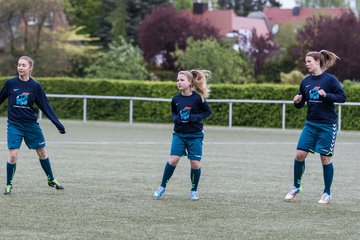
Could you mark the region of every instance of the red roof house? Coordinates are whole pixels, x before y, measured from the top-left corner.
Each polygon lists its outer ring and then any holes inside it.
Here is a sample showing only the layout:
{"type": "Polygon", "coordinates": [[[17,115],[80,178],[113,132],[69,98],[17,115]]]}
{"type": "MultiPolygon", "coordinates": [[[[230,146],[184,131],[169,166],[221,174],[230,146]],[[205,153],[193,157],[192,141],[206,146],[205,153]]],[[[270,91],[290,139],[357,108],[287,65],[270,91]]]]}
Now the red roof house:
{"type": "Polygon", "coordinates": [[[270,25],[279,24],[301,24],[305,23],[306,19],[313,16],[326,15],[335,16],[340,16],[344,13],[348,12],[349,10],[345,8],[308,8],[296,7],[292,9],[284,9],[273,7],[271,8],[264,8],[264,12],[268,19],[270,25]]]}
{"type": "Polygon", "coordinates": [[[233,10],[213,10],[205,11],[201,14],[196,14],[189,10],[182,10],[181,13],[187,16],[193,16],[193,17],[203,21],[208,21],[212,25],[218,29],[220,35],[225,37],[228,33],[235,32],[242,32],[246,30],[252,31],[253,28],[255,28],[258,35],[262,35],[264,36],[270,33],[269,27],[265,19],[257,18],[240,17],[235,14],[233,10]]]}

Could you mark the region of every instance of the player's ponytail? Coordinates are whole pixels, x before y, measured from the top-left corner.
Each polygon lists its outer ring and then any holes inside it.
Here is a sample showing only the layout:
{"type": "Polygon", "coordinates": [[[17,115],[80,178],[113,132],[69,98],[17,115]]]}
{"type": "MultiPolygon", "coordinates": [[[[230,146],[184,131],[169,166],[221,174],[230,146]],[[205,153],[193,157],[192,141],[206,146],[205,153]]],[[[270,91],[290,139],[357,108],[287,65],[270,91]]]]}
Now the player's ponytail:
{"type": "Polygon", "coordinates": [[[340,59],[336,54],[327,50],[321,50],[319,53],[322,55],[323,59],[323,63],[322,68],[324,71],[326,70],[335,64],[336,60],[340,59]]]}
{"type": "Polygon", "coordinates": [[[314,51],[309,52],[305,55],[308,56],[310,56],[314,58],[315,61],[320,60],[320,66],[323,71],[325,71],[329,68],[335,64],[336,60],[340,59],[336,54],[330,51],[326,50],[321,50],[320,52],[314,51]]]}
{"type": "Polygon", "coordinates": [[[211,76],[211,72],[207,70],[190,70],[191,75],[192,73],[193,80],[192,82],[195,89],[201,96],[201,97],[205,99],[209,97],[210,90],[208,86],[207,87],[207,82],[210,78],[211,76]]]}

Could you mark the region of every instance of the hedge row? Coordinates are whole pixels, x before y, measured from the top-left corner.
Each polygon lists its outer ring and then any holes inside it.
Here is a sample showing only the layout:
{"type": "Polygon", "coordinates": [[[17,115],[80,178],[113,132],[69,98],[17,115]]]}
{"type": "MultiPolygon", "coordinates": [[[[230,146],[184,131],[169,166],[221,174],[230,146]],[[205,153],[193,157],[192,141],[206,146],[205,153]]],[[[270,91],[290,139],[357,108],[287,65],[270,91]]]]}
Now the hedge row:
{"type": "MultiPolygon", "coordinates": [[[[47,94],[69,94],[92,95],[123,96],[143,97],[166,98],[172,98],[178,91],[174,82],[127,81],[123,80],[87,79],[53,78],[39,78],[36,80],[41,83],[47,94]]],[[[223,84],[221,85],[212,85],[210,99],[252,99],[275,100],[291,100],[297,91],[298,87],[293,85],[261,84],[231,85],[223,84]]],[[[282,110],[281,104],[263,104],[233,103],[233,126],[241,126],[275,128],[281,128],[282,110]]],[[[129,120],[129,100],[109,100],[87,99],[87,119],[92,120],[104,120],[125,121],[129,120]]],[[[133,118],[135,122],[171,123],[170,105],[169,102],[156,102],[134,101],[134,107],[133,118]]],[[[60,119],[82,119],[83,103],[82,99],[48,98],[60,119]]],[[[342,106],[342,129],[347,130],[360,130],[360,108],[356,106],[342,106]]],[[[206,120],[206,124],[227,126],[229,121],[228,117],[229,103],[210,103],[213,113],[211,117],[206,120]]],[[[302,128],[306,113],[306,108],[300,110],[296,109],[291,105],[287,105],[286,112],[286,128],[302,128]]],[[[348,102],[360,102],[360,86],[352,86],[345,89],[348,97],[348,102]]],[[[0,105],[0,115],[6,115],[6,104],[0,105]]],[[[1,87],[6,79],[2,78],[0,81],[1,87]]]]}

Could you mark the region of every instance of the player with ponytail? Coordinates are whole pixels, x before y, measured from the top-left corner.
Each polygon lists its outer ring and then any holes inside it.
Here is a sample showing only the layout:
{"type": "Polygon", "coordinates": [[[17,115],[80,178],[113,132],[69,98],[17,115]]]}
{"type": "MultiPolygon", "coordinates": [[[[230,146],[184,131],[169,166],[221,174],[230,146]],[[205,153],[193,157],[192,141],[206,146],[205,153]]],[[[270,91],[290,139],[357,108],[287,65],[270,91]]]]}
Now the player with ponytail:
{"type": "Polygon", "coordinates": [[[324,71],[335,64],[339,57],[332,52],[325,50],[319,52],[313,51],[306,53],[305,64],[310,75],[304,78],[300,86],[299,93],[293,98],[294,104],[296,108],[302,108],[307,102],[307,112],[305,124],[300,136],[297,146],[296,154],[294,162],[294,186],[285,197],[285,201],[294,201],[296,195],[302,191],[301,184],[302,177],[305,170],[305,160],[309,152],[314,153],[316,152],[320,154],[320,158],[323,168],[324,189],[319,203],[329,203],[331,199],[331,192],[330,190],[334,173],[334,168],[330,158],[333,156],[337,132],[337,116],[334,103],[344,103],[346,100],[346,96],[341,86],[336,77],[324,71]]]}
{"type": "Polygon", "coordinates": [[[191,168],[190,177],[192,185],[190,195],[191,200],[199,200],[198,188],[201,172],[200,161],[202,158],[202,147],[204,135],[203,128],[203,120],[211,115],[211,110],[206,100],[210,91],[206,83],[212,74],[206,70],[192,70],[190,71],[180,71],[177,76],[177,87],[181,92],[174,97],[173,98],[171,103],[172,115],[172,119],[174,123],[174,129],[171,148],[170,157],[169,161],[166,163],[161,184],[155,192],[154,197],[159,200],[163,195],[166,189],[167,184],[182,156],[186,155],[190,161],[191,168]]]}

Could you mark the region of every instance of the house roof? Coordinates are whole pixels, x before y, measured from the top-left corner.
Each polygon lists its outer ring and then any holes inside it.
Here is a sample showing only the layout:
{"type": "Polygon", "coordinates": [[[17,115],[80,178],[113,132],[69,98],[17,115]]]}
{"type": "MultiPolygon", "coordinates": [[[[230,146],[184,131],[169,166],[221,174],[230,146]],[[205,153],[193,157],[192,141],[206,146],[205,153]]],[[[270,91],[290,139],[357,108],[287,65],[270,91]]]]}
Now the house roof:
{"type": "Polygon", "coordinates": [[[260,18],[254,18],[240,17],[235,14],[233,10],[220,10],[206,11],[202,14],[194,14],[189,10],[180,10],[181,13],[187,16],[191,15],[195,18],[205,21],[207,21],[219,30],[219,34],[222,36],[226,36],[227,33],[240,30],[249,30],[251,31],[254,27],[256,30],[258,35],[264,35],[269,34],[269,28],[265,20],[260,18]]]}
{"type": "Polygon", "coordinates": [[[265,7],[264,12],[267,17],[270,24],[270,25],[277,24],[284,24],[303,23],[307,20],[306,19],[315,15],[323,15],[340,16],[344,13],[348,12],[349,10],[345,8],[299,8],[299,15],[295,16],[293,13],[293,9],[284,9],[273,7],[271,8],[266,8],[265,7]]]}

